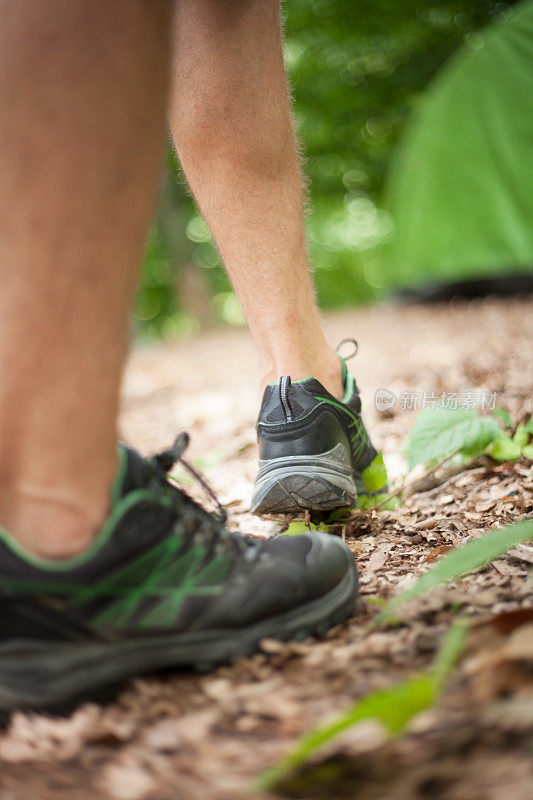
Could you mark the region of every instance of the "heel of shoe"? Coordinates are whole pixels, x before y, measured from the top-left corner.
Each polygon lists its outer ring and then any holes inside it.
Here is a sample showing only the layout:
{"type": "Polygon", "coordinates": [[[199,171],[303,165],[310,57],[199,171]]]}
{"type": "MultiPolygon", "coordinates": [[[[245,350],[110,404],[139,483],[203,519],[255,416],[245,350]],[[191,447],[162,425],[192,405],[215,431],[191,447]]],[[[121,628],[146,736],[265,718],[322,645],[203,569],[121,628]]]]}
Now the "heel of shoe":
{"type": "Polygon", "coordinates": [[[357,491],[349,466],[349,457],[343,445],[338,445],[330,451],[312,456],[292,456],[260,462],[260,469],[255,483],[251,507],[252,512],[257,514],[298,513],[306,510],[325,511],[356,505],[357,491]]]}

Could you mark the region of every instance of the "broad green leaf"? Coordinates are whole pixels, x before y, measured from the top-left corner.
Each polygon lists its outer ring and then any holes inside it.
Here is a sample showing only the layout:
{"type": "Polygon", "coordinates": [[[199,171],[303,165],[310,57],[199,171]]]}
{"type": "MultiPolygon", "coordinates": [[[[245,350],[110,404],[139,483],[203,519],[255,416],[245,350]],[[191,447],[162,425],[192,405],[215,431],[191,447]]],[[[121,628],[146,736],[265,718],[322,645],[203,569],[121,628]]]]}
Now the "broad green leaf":
{"type": "Polygon", "coordinates": [[[379,720],[390,735],[398,734],[402,732],[413,717],[433,704],[438,698],[450,671],[461,653],[467,628],[464,623],[459,622],[454,624],[446,636],[433,668],[429,673],[407,680],[390,688],[377,691],[363,698],[330,723],[319,727],[302,738],[294,751],[272,768],[260,776],[257,787],[262,790],[267,790],[273,787],[289,772],[301,765],[322,746],[349,728],[364,720],[372,719],[379,720]]]}
{"type": "Polygon", "coordinates": [[[384,610],[377,616],[376,623],[383,622],[401,605],[406,601],[423,594],[441,584],[458,579],[486,565],[519,543],[533,539],[533,519],[526,519],[499,529],[491,530],[479,538],[471,540],[461,547],[452,551],[441,559],[432,567],[422,574],[414,584],[389,602],[384,610]]]}
{"type": "Polygon", "coordinates": [[[532,435],[533,435],[533,416],[531,416],[529,420],[526,424],[525,426],[528,432],[532,435]]]}
{"type": "Polygon", "coordinates": [[[494,416],[498,417],[504,424],[505,426],[511,428],[512,424],[510,415],[508,411],[500,407],[496,407],[492,412],[494,416]]]}
{"type": "Polygon", "coordinates": [[[533,460],[533,445],[527,445],[522,448],[522,453],[527,459],[532,460],[533,460]]]}
{"type": "MultiPolygon", "coordinates": [[[[406,128],[390,170],[386,206],[395,222],[395,234],[385,254],[385,271],[393,271],[399,285],[408,286],[488,278],[510,274],[509,264],[524,265],[521,269],[530,274],[533,257],[533,238],[531,224],[533,213],[533,191],[521,196],[520,212],[512,208],[509,198],[518,185],[531,185],[531,154],[531,140],[525,133],[530,124],[530,101],[533,96],[533,38],[532,34],[533,2],[510,3],[513,14],[503,24],[503,15],[480,32],[476,50],[466,43],[428,85],[411,124],[406,128]],[[480,147],[481,130],[490,131],[491,146],[480,147]],[[454,178],[462,172],[465,181],[454,178]]],[[[451,3],[416,3],[413,7],[447,9],[453,14],[451,3]]],[[[480,10],[486,4],[475,1],[467,10],[480,10]]]]}
{"type": "Polygon", "coordinates": [[[486,449],[488,443],[482,439],[481,439],[471,444],[465,446],[460,449],[459,454],[462,458],[463,462],[467,463],[474,459],[479,457],[486,449]]]}
{"type": "Polygon", "coordinates": [[[510,437],[502,433],[492,442],[488,452],[494,459],[500,462],[513,461],[520,457],[521,453],[521,449],[520,445],[513,441],[510,437]]]}
{"type": "Polygon", "coordinates": [[[307,533],[310,531],[316,531],[327,532],[327,527],[325,524],[319,525],[309,522],[308,524],[304,519],[296,518],[290,522],[286,530],[282,532],[285,535],[295,535],[303,533],[307,533]]]}
{"type": "Polygon", "coordinates": [[[520,448],[524,447],[528,443],[530,436],[527,426],[523,425],[518,425],[513,438],[513,442],[517,444],[520,448]]]}
{"type": "Polygon", "coordinates": [[[439,407],[423,409],[415,419],[408,441],[407,450],[410,469],[419,463],[425,463],[433,459],[440,459],[458,450],[463,450],[468,453],[481,451],[501,433],[499,425],[493,417],[479,415],[475,409],[467,408],[459,408],[455,409],[439,407]]]}
{"type": "Polygon", "coordinates": [[[387,474],[382,453],[379,452],[368,467],[363,470],[362,475],[365,488],[370,492],[376,492],[382,489],[387,483],[387,474]]]}

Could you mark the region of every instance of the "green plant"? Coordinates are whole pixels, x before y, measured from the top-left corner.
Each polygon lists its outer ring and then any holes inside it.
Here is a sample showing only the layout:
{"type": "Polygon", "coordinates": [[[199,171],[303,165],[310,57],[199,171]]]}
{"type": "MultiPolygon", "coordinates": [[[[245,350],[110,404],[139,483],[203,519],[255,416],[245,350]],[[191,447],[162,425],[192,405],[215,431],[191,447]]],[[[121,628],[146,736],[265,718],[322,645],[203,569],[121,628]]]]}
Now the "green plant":
{"type": "MultiPolygon", "coordinates": [[[[438,700],[446,680],[462,650],[467,627],[465,620],[458,620],[452,626],[445,639],[432,669],[428,672],[405,681],[393,687],[372,693],[363,698],[333,721],[316,729],[303,737],[295,749],[279,763],[261,775],[258,782],[258,789],[267,790],[274,787],[288,774],[303,764],[320,748],[346,730],[362,721],[370,719],[379,720],[390,735],[400,734],[415,715],[434,704],[438,700]]],[[[387,603],[384,609],[376,618],[376,622],[390,621],[395,610],[406,601],[422,594],[442,583],[458,579],[487,564],[521,542],[533,539],[533,519],[528,518],[500,529],[490,531],[480,538],[471,541],[443,558],[419,578],[414,585],[387,603]]]]}
{"type": "Polygon", "coordinates": [[[362,475],[365,487],[370,492],[376,492],[383,488],[387,482],[387,474],[383,459],[382,452],[379,452],[370,465],[363,470],[362,475]]]}
{"type": "Polygon", "coordinates": [[[457,621],[450,629],[441,647],[432,669],[426,673],[402,682],[388,689],[376,691],[364,697],[330,723],[319,727],[302,738],[296,748],[279,763],[261,775],[257,784],[259,789],[266,790],[272,788],[290,772],[303,764],[320,748],[346,730],[362,721],[371,719],[378,720],[390,735],[401,734],[411,719],[417,714],[431,706],[438,700],[448,676],[462,651],[467,628],[465,621],[457,621]]]}
{"type": "Polygon", "coordinates": [[[363,470],[362,475],[363,482],[368,494],[359,494],[357,501],[357,508],[363,511],[370,510],[379,504],[381,507],[389,510],[394,508],[399,502],[398,497],[390,497],[386,489],[388,481],[387,473],[381,450],[368,467],[363,470]]]}
{"type": "Polygon", "coordinates": [[[327,532],[327,524],[316,524],[301,518],[295,518],[290,522],[288,526],[283,532],[284,535],[294,535],[304,533],[311,531],[327,532]]]}
{"type": "MultiPolygon", "coordinates": [[[[423,409],[416,418],[407,441],[407,449],[409,469],[420,463],[427,465],[427,474],[436,470],[453,457],[459,457],[465,464],[484,453],[499,461],[515,460],[521,456],[533,460],[533,417],[525,424],[519,424],[513,433],[510,415],[506,410],[498,407],[493,410],[492,415],[482,415],[474,408],[445,408],[441,407],[423,409]]],[[[410,483],[403,483],[390,493],[378,492],[386,487],[387,477],[382,455],[381,452],[363,473],[363,481],[369,494],[358,497],[357,508],[361,513],[378,508],[392,509],[400,502],[399,498],[410,483]]]]}
{"type": "MultiPolygon", "coordinates": [[[[356,508],[362,511],[370,510],[377,505],[387,509],[393,509],[399,502],[397,497],[390,497],[386,491],[379,491],[386,488],[388,479],[382,453],[380,451],[372,462],[362,473],[363,482],[368,494],[360,494],[357,499],[356,508]]],[[[339,522],[354,510],[347,507],[337,509],[329,514],[326,521],[316,523],[300,518],[294,518],[283,532],[286,535],[293,535],[309,531],[320,531],[327,532],[333,523],[339,522]]]]}
{"type": "Polygon", "coordinates": [[[479,538],[470,540],[460,548],[454,550],[442,558],[433,566],[420,576],[414,584],[403,592],[389,601],[383,610],[376,618],[376,623],[390,620],[396,610],[405,602],[425,593],[441,584],[458,579],[488,564],[521,542],[533,539],[533,518],[527,518],[502,528],[489,531],[479,538]]]}
{"type": "MultiPolygon", "coordinates": [[[[522,456],[533,460],[533,417],[525,424],[519,424],[513,433],[510,415],[505,409],[495,408],[491,415],[481,415],[476,409],[460,407],[456,409],[441,407],[423,409],[417,416],[407,440],[408,465],[410,469],[419,464],[426,464],[428,475],[453,457],[460,457],[465,464],[484,453],[501,462],[515,460],[522,456]]],[[[318,530],[327,531],[330,525],[341,520],[349,514],[366,512],[379,508],[390,510],[396,507],[404,490],[409,487],[411,482],[403,483],[391,492],[387,491],[388,478],[382,452],[379,452],[372,462],[362,473],[363,482],[368,494],[360,492],[355,509],[347,508],[338,509],[330,514],[326,521],[317,525],[301,519],[293,520],[285,532],[289,534],[301,533],[307,530],[318,530]]]]}
{"type": "MultiPolygon", "coordinates": [[[[497,461],[508,461],[515,460],[522,455],[533,461],[533,446],[530,442],[533,432],[533,418],[532,416],[526,425],[522,424],[518,425],[512,436],[505,429],[501,431],[491,444],[488,450],[489,454],[497,461]]],[[[504,424],[507,429],[512,429],[510,421],[504,420],[504,424]]]]}
{"type": "Polygon", "coordinates": [[[515,460],[522,455],[531,458],[533,454],[533,446],[529,443],[533,432],[533,416],[526,425],[518,425],[513,435],[509,413],[502,409],[495,409],[493,414],[483,416],[475,408],[447,408],[440,406],[435,408],[425,408],[417,415],[407,442],[408,465],[411,469],[418,464],[427,464],[451,455],[459,455],[466,463],[485,452],[496,460],[501,461],[515,460]]]}

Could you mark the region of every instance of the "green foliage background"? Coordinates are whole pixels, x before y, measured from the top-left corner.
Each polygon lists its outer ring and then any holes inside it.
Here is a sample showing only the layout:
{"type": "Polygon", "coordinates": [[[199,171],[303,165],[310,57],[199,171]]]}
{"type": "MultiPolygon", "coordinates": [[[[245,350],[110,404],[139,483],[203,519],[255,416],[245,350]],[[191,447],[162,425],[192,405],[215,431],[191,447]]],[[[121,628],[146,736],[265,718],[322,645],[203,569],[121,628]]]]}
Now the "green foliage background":
{"type": "MultiPolygon", "coordinates": [[[[411,110],[415,107],[430,79],[451,54],[479,28],[513,5],[492,0],[436,0],[432,2],[384,0],[357,3],[352,0],[285,0],[284,9],[286,24],[286,62],[294,93],[296,118],[306,159],[306,172],[310,180],[308,229],[311,255],[321,307],[326,308],[370,302],[388,289],[389,279],[381,268],[380,249],[390,237],[393,223],[382,205],[384,180],[394,145],[411,110]]],[[[175,157],[170,147],[168,165],[156,219],[147,243],[135,320],[145,336],[169,336],[196,333],[202,326],[218,320],[238,324],[243,319],[206,227],[187,192],[175,157]]]]}

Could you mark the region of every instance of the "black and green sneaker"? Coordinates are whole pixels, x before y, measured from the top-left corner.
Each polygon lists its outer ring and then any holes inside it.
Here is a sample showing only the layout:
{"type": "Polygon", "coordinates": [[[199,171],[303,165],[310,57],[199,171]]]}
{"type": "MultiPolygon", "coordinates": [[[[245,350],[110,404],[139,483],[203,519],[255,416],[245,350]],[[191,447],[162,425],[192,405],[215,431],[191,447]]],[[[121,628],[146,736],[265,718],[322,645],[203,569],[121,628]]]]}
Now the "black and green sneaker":
{"type": "Polygon", "coordinates": [[[259,448],[259,469],[255,482],[251,506],[252,511],[258,514],[298,513],[304,510],[326,511],[341,507],[355,506],[358,494],[365,492],[362,473],[377,455],[366,430],[361,415],[361,398],[353,375],[349,373],[344,359],[339,355],[345,392],[341,401],[329,393],[319,381],[311,377],[294,381],[288,376],[281,377],[279,384],[269,384],[265,390],[257,424],[259,448]]]}
{"type": "Polygon", "coordinates": [[[146,672],[191,665],[203,671],[221,662],[252,654],[263,637],[285,639],[320,635],[352,614],[357,590],[355,563],[350,550],[335,537],[317,534],[278,537],[264,541],[228,532],[221,517],[208,512],[168,481],[167,472],[183,450],[183,439],[177,447],[147,461],[130,449],[121,448],[122,472],[116,483],[111,514],[93,546],[81,556],[60,562],[38,559],[21,550],[9,535],[0,531],[0,712],[5,718],[14,708],[63,712],[82,699],[101,699],[125,679],[146,672]]]}

